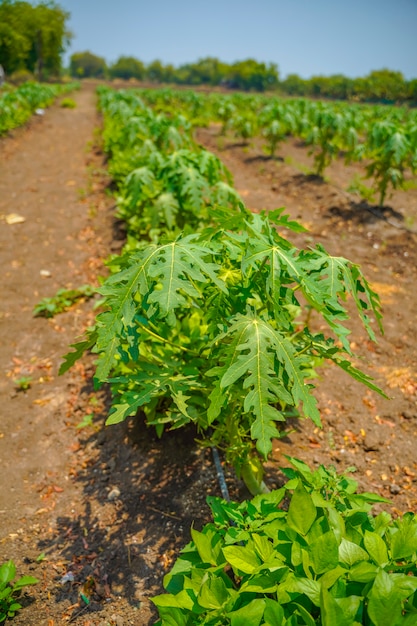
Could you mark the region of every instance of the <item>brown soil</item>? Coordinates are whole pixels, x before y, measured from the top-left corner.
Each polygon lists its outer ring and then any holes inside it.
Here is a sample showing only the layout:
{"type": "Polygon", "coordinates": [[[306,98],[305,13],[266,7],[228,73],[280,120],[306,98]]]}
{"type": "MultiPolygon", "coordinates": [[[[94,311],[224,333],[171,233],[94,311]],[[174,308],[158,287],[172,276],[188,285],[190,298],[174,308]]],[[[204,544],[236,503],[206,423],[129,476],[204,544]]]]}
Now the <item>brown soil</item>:
{"type": "MultiPolygon", "coordinates": [[[[109,400],[105,390],[95,391],[91,382],[92,360],[87,358],[69,374],[59,378],[56,373],[68,346],[94,318],[93,301],[82,302],[51,320],[32,317],[33,306],[59,289],[94,282],[104,273],[103,260],[122,243],[112,218],[112,199],[105,193],[108,182],[99,150],[94,147],[94,130],[98,125],[93,88],[86,85],[74,95],[78,108],[70,110],[54,106],[27,127],[0,141],[0,257],[3,281],[0,321],[2,331],[0,394],[1,405],[0,444],[3,478],[0,484],[0,563],[13,558],[19,575],[32,574],[41,581],[22,596],[24,607],[13,620],[16,626],[55,626],[68,623],[78,626],[151,625],[156,617],[148,597],[161,589],[162,578],[182,544],[188,541],[191,522],[198,527],[209,519],[206,494],[220,494],[210,452],[194,445],[192,432],[169,433],[160,441],[133,420],[107,429],[102,428],[109,400]],[[14,212],[26,221],[10,225],[4,218],[14,212]],[[93,426],[77,428],[87,415],[93,414],[93,426]],[[24,376],[32,379],[28,391],[18,389],[24,376]],[[80,592],[91,599],[88,605],[80,598],[80,592]],[[62,581],[69,572],[74,580],[62,581]]],[[[417,358],[414,339],[417,267],[416,233],[417,191],[397,192],[379,215],[345,191],[357,167],[346,169],[341,160],[329,169],[327,183],[305,174],[312,163],[305,149],[292,141],[281,147],[279,160],[265,159],[259,145],[243,147],[218,137],[218,128],[200,130],[198,140],[221,157],[234,174],[236,186],[249,206],[256,210],[286,206],[289,213],[311,229],[306,235],[290,236],[300,247],[320,242],[333,254],[343,255],[360,264],[382,297],[386,335],[375,345],[368,341],[356,320],[352,320],[352,336],[361,364],[392,397],[387,401],[368,391],[332,366],[321,370],[317,390],[324,426],[320,432],[307,421],[293,421],[291,434],[275,443],[273,460],[268,464],[267,480],[272,487],[280,482],[279,465],[286,464],[283,454],[299,457],[311,465],[334,463],[340,470],[355,464],[361,489],[377,491],[393,501],[387,508],[395,513],[417,509],[415,438],[417,426],[417,358]]],[[[227,481],[233,498],[248,496],[240,483],[227,471],[227,481]]]]}

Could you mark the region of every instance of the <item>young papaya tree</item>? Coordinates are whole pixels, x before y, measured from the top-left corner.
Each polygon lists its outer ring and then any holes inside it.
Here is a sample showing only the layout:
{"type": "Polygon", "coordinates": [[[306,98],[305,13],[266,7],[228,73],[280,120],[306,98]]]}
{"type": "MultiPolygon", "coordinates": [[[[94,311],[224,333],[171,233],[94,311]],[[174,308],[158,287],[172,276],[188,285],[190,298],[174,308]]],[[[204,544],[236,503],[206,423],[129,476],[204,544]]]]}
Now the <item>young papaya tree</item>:
{"type": "Polygon", "coordinates": [[[342,323],[349,318],[343,302],[348,292],[357,304],[359,314],[371,338],[373,334],[366,310],[370,310],[380,320],[379,301],[356,266],[342,258],[329,256],[321,247],[306,251],[298,250],[277,233],[277,227],[300,228],[278,212],[272,216],[251,214],[242,205],[239,211],[228,209],[213,210],[213,224],[199,233],[182,236],[163,244],[147,244],[112,261],[113,272],[100,289],[105,310],[98,315],[95,326],[67,357],[61,371],[65,371],[88,348],[97,354],[96,382],[110,382],[114,398],[108,424],[118,423],[142,409],[149,424],[155,426],[160,435],[165,427],[174,428],[193,423],[205,445],[217,445],[253,493],[263,490],[262,463],[272,450],[272,439],[280,437],[285,428],[286,415],[294,410],[320,424],[320,415],[312,391],[313,368],[324,359],[335,363],[355,378],[376,389],[371,380],[351,364],[347,328],[342,323]],[[321,314],[331,332],[327,335],[311,333],[303,322],[301,298],[321,314]]]}

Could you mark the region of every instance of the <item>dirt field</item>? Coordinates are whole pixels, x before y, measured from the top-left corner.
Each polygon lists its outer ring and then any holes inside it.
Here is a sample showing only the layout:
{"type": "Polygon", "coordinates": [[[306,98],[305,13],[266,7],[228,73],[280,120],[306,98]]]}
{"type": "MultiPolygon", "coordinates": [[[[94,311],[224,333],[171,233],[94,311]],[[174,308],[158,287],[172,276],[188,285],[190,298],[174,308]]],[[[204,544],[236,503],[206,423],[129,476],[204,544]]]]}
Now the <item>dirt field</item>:
{"type": "MultiPolygon", "coordinates": [[[[113,201],[108,194],[104,162],[94,142],[94,129],[99,125],[92,86],[73,94],[78,106],[73,111],[54,106],[27,127],[0,141],[0,256],[2,276],[0,367],[0,452],[3,479],[0,484],[0,563],[13,558],[19,575],[31,574],[41,581],[23,595],[24,608],[12,622],[17,626],[55,626],[68,623],[78,626],[151,625],[155,616],[147,597],[161,589],[162,578],[180,547],[188,541],[191,522],[198,528],[208,519],[207,493],[220,495],[210,451],[195,446],[192,432],[168,434],[160,441],[133,421],[102,430],[108,404],[106,390],[94,391],[91,380],[92,361],[88,359],[63,378],[56,374],[67,348],[94,318],[94,301],[85,301],[51,320],[33,317],[32,310],[39,300],[64,287],[78,287],[105,274],[103,260],[123,244],[112,217],[113,201]],[[88,415],[94,415],[92,427],[76,428],[88,415]],[[17,214],[25,220],[10,224],[10,214],[17,214]],[[80,592],[91,599],[88,605],[80,598],[80,592]]],[[[341,161],[328,169],[326,183],[307,174],[311,162],[305,148],[292,141],[281,147],[277,160],[265,159],[260,145],[244,146],[218,136],[218,128],[200,130],[197,140],[220,156],[233,173],[237,189],[252,210],[286,207],[289,214],[310,228],[308,233],[290,238],[301,247],[322,243],[330,253],[344,256],[361,265],[367,277],[379,293],[383,302],[385,335],[375,345],[368,341],[355,318],[350,326],[361,365],[391,397],[388,401],[370,392],[333,367],[322,368],[316,391],[324,425],[320,432],[307,421],[293,421],[291,435],[275,443],[273,459],[268,464],[267,481],[271,487],[281,482],[279,466],[287,463],[283,455],[297,456],[311,465],[333,464],[342,469],[354,464],[361,489],[375,491],[391,499],[390,512],[417,511],[417,466],[415,448],[417,425],[417,354],[415,336],[417,301],[417,189],[395,193],[383,212],[377,214],[346,190],[358,166],[345,167],[341,161]]],[[[228,471],[227,480],[233,498],[247,497],[244,487],[228,471]]]]}

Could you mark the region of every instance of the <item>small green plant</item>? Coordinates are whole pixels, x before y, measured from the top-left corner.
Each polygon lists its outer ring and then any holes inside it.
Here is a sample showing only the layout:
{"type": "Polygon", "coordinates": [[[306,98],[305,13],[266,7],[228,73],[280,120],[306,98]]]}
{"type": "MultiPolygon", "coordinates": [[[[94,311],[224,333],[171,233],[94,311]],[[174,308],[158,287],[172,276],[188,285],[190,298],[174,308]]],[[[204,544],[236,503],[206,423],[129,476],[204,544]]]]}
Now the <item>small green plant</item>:
{"type": "Polygon", "coordinates": [[[301,461],[289,459],[294,468],[283,470],[289,479],[283,488],[240,504],[211,497],[207,499],[213,514],[213,522],[206,525],[201,532],[191,529],[192,541],[185,547],[170,573],[164,579],[164,586],[168,593],[153,598],[160,616],[157,626],[192,626],[196,625],[229,626],[409,626],[417,624],[417,518],[411,512],[394,521],[386,511],[374,517],[370,513],[373,503],[389,502],[373,493],[357,494],[357,483],[346,474],[338,475],[334,468],[321,466],[314,473],[301,461]],[[289,501],[288,511],[277,506],[289,501]]]}
{"type": "Polygon", "coordinates": [[[32,377],[30,376],[22,376],[19,378],[14,380],[16,387],[19,391],[26,391],[31,388],[32,382],[32,377]]]}
{"type": "Polygon", "coordinates": [[[60,106],[63,108],[68,108],[73,109],[77,106],[75,101],[71,98],[67,97],[62,100],[60,106]]]}
{"type": "Polygon", "coordinates": [[[373,190],[361,182],[360,176],[355,176],[348,188],[347,191],[351,193],[356,193],[360,195],[362,199],[369,203],[375,203],[375,195],[373,190]]]}
{"type": "Polygon", "coordinates": [[[33,315],[36,317],[42,317],[51,318],[58,314],[67,310],[75,303],[79,300],[93,297],[95,291],[93,287],[89,285],[84,285],[75,289],[61,289],[52,297],[43,299],[33,308],[33,315]]]}
{"type": "Polygon", "coordinates": [[[13,618],[18,610],[22,609],[22,605],[15,600],[19,596],[22,589],[27,586],[37,584],[39,580],[31,576],[25,576],[12,583],[16,575],[16,568],[13,561],[9,560],[0,567],[0,623],[4,622],[9,618],[13,618]]]}
{"type": "Polygon", "coordinates": [[[88,427],[92,427],[93,423],[94,414],[92,413],[84,416],[81,422],[78,423],[76,427],[78,429],[82,429],[88,427]]]}

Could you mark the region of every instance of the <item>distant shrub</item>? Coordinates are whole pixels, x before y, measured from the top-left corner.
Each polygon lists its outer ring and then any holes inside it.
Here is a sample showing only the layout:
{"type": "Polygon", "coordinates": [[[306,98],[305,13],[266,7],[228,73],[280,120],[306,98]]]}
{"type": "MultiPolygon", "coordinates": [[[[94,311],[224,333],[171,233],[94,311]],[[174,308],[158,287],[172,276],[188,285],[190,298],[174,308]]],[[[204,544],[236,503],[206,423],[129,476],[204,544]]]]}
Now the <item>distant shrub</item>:
{"type": "Polygon", "coordinates": [[[62,108],[66,108],[73,109],[77,107],[76,102],[71,98],[65,98],[61,101],[60,105],[62,108]]]}

